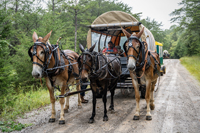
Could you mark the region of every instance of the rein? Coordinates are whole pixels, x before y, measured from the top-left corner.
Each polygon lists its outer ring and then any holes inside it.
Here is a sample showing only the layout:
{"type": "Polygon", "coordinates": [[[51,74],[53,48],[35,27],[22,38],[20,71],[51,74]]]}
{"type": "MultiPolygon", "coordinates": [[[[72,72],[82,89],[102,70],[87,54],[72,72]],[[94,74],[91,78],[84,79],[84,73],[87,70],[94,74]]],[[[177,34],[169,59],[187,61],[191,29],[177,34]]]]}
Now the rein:
{"type": "MultiPolygon", "coordinates": [[[[33,62],[33,64],[35,64],[41,67],[42,69],[43,74],[45,74],[45,76],[49,77],[49,78],[54,76],[58,74],[62,69],[63,71],[65,67],[75,65],[73,64],[77,64],[77,62],[72,64],[70,60],[73,60],[73,58],[71,59],[67,56],[64,53],[64,52],[59,49],[59,46],[60,45],[52,45],[52,46],[47,43],[47,44],[37,41],[34,44],[34,45],[30,47],[28,52],[30,57],[31,57],[31,61],[33,61],[33,56],[36,56],[38,60],[39,60],[44,64],[41,64],[37,62],[33,62]],[[45,57],[43,62],[37,55],[37,46],[41,46],[44,50],[45,57]],[[54,67],[52,68],[48,68],[51,60],[52,56],[54,57],[55,61],[54,67]],[[66,59],[67,59],[69,63],[68,65],[64,65],[65,63],[62,56],[63,54],[66,59]],[[33,54],[30,51],[33,46],[33,54]],[[62,61],[61,59],[62,57],[62,61]],[[59,53],[58,51],[59,50],[59,53]]],[[[69,69],[71,70],[72,68],[70,67],[69,69]]]]}

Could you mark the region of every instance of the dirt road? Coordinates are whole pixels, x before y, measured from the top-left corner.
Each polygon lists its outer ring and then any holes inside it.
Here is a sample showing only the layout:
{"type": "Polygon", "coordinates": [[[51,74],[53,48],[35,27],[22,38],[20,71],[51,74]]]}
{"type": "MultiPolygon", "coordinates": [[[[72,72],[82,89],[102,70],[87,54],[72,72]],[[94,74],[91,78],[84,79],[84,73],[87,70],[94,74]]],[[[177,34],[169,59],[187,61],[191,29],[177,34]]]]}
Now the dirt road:
{"type": "MultiPolygon", "coordinates": [[[[121,94],[120,90],[117,90],[114,98],[115,112],[114,114],[108,113],[109,120],[106,122],[103,121],[103,104],[101,99],[97,99],[97,108],[96,112],[95,121],[93,124],[88,124],[88,121],[91,115],[92,111],[92,107],[91,92],[87,93],[87,98],[90,99],[89,103],[83,105],[82,109],[77,108],[77,97],[70,98],[71,103],[69,113],[65,114],[66,125],[59,125],[58,123],[60,106],[57,104],[57,117],[55,123],[48,123],[48,118],[52,111],[48,108],[42,109],[36,114],[32,113],[32,118],[27,114],[26,118],[18,120],[23,123],[29,122],[36,124],[32,126],[22,130],[21,132],[34,133],[77,133],[100,133],[104,132],[115,133],[127,133],[131,132],[150,133],[178,133],[189,133],[187,132],[195,133],[200,132],[200,85],[189,73],[180,63],[179,60],[168,59],[163,61],[167,69],[166,74],[161,78],[160,82],[160,86],[158,90],[154,95],[155,99],[155,110],[151,111],[152,117],[152,121],[145,121],[146,109],[146,103],[144,99],[141,99],[140,104],[140,120],[136,121],[133,120],[133,116],[135,112],[136,103],[134,98],[134,94],[127,96],[121,94]]],[[[110,96],[108,96],[107,108],[110,103],[110,96]]]]}

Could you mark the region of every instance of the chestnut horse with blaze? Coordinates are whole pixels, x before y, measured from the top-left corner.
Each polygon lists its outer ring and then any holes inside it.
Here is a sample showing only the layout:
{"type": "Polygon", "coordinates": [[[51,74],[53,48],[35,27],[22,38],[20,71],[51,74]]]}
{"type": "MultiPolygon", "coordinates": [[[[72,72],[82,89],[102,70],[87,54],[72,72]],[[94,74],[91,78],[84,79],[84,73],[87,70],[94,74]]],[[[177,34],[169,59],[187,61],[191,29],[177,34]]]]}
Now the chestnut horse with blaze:
{"type": "Polygon", "coordinates": [[[159,56],[156,52],[150,51],[148,51],[148,47],[146,43],[145,42],[141,42],[139,38],[140,38],[144,31],[144,27],[138,34],[133,33],[133,34],[128,33],[125,29],[122,28],[123,33],[124,33],[128,40],[128,42],[126,45],[126,51],[128,59],[128,62],[127,67],[130,73],[130,75],[132,79],[132,83],[135,91],[136,107],[136,112],[134,116],[133,120],[139,120],[140,113],[140,109],[139,104],[140,99],[138,79],[140,78],[140,80],[141,84],[145,84],[146,86],[146,92],[145,97],[147,105],[147,109],[146,120],[152,120],[152,117],[149,109],[154,110],[155,107],[153,93],[155,85],[160,74],[160,65],[159,56]]]}
{"type": "MultiPolygon", "coordinates": [[[[68,84],[72,83],[76,80],[77,85],[75,89],[80,90],[79,80],[75,78],[78,77],[79,70],[77,60],[79,56],[78,54],[70,50],[65,50],[61,51],[58,46],[59,45],[51,45],[48,40],[49,40],[51,33],[51,32],[47,34],[44,38],[40,37],[38,38],[36,32],[34,32],[32,37],[34,44],[35,45],[31,46],[28,52],[30,57],[33,62],[32,76],[36,78],[40,78],[44,77],[46,81],[46,85],[49,91],[50,95],[50,100],[52,105],[52,109],[51,116],[49,120],[49,122],[55,122],[56,115],[55,106],[54,87],[59,85],[61,93],[59,101],[61,106],[61,111],[60,115],[59,124],[65,124],[64,113],[68,112],[69,106],[69,97],[66,98],[66,104],[64,108],[64,104],[65,102],[64,95],[68,90],[69,92],[68,84]]],[[[80,94],[78,94],[78,107],[81,107],[81,103],[80,94]]]]}

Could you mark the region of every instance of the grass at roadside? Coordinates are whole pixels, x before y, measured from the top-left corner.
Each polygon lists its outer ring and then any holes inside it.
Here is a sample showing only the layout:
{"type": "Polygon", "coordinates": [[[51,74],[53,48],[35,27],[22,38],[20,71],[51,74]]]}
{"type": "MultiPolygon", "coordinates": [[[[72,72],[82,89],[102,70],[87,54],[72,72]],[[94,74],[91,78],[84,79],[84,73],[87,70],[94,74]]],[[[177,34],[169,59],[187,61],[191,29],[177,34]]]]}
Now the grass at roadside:
{"type": "Polygon", "coordinates": [[[24,93],[21,93],[17,95],[12,95],[8,96],[4,99],[5,103],[11,103],[13,104],[8,104],[4,109],[0,116],[0,119],[3,121],[13,120],[17,118],[17,116],[19,116],[23,117],[23,115],[24,113],[32,110],[43,106],[50,103],[50,100],[48,90],[46,89],[39,88],[38,91],[32,91],[24,93]]]}
{"type": "MultiPolygon", "coordinates": [[[[17,94],[13,93],[10,93],[3,98],[3,102],[0,101],[3,105],[3,110],[4,111],[0,112],[0,133],[1,131],[6,132],[10,132],[16,130],[20,131],[21,129],[31,125],[32,124],[26,124],[24,125],[20,123],[15,122],[15,120],[17,117],[21,117],[23,118],[24,113],[31,111],[34,109],[37,109],[46,105],[50,104],[50,99],[49,92],[46,86],[37,89],[37,91],[31,91],[24,93],[23,92],[23,91],[17,94]]],[[[76,91],[76,86],[74,85],[75,86],[70,86],[70,91],[76,91]]],[[[60,95],[60,91],[56,91],[56,96],[60,95]]],[[[19,90],[23,90],[21,87],[19,90]]]]}
{"type": "Polygon", "coordinates": [[[200,56],[193,56],[189,57],[182,57],[180,60],[182,65],[185,66],[188,71],[199,81],[200,81],[200,68],[199,70],[200,66],[200,56]]]}
{"type": "MultiPolygon", "coordinates": [[[[50,97],[49,92],[46,86],[43,88],[38,88],[38,90],[36,91],[31,91],[24,93],[20,93],[17,95],[10,94],[4,98],[4,103],[6,103],[6,105],[4,107],[3,112],[1,112],[0,117],[0,121],[3,121],[14,120],[18,117],[16,116],[23,117],[23,114],[34,109],[35,109],[39,108],[48,104],[50,104],[50,97]]],[[[75,86],[71,87],[70,88],[71,91],[76,91],[75,86]]],[[[56,91],[55,95],[60,95],[60,92],[58,91],[56,91]]]]}
{"type": "Polygon", "coordinates": [[[26,124],[24,125],[20,123],[14,122],[15,119],[19,116],[19,117],[23,117],[24,113],[25,113],[32,110],[46,105],[50,103],[49,93],[47,89],[42,88],[38,88],[38,91],[31,91],[24,93],[14,94],[10,93],[5,97],[4,98],[3,107],[3,112],[1,112],[0,117],[0,130],[3,132],[10,132],[16,130],[20,131],[21,129],[31,125],[33,124],[26,124]]]}

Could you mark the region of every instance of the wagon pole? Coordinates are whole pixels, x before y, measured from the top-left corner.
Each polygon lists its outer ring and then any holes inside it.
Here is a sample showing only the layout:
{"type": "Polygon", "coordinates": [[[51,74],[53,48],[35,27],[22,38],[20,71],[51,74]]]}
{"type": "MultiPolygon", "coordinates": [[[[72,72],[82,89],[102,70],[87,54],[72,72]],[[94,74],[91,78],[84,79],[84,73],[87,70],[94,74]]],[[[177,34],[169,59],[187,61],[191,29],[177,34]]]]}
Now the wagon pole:
{"type": "Polygon", "coordinates": [[[67,92],[67,93],[63,95],[60,95],[57,97],[62,98],[66,97],[76,94],[83,92],[85,92],[91,90],[91,88],[89,88],[87,89],[73,92],[67,92]]]}

